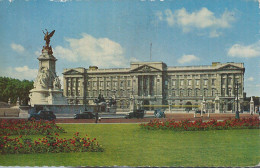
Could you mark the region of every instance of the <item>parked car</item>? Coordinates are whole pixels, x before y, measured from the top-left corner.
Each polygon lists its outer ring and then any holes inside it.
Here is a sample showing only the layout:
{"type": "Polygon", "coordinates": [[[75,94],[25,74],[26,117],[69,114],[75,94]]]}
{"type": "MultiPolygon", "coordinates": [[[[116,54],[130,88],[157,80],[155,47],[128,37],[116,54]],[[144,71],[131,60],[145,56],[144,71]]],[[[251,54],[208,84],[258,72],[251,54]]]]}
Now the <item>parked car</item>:
{"type": "Polygon", "coordinates": [[[95,118],[95,115],[91,112],[86,112],[88,111],[77,114],[74,114],[74,119],[91,119],[95,118]]]}
{"type": "MultiPolygon", "coordinates": [[[[195,109],[195,113],[199,113],[200,115],[201,111],[202,110],[197,109],[196,111],[195,109]]],[[[201,112],[204,114],[205,114],[205,111],[201,112]]]]}
{"type": "Polygon", "coordinates": [[[51,111],[40,110],[38,113],[34,113],[30,114],[29,118],[27,119],[30,120],[34,119],[37,120],[50,120],[48,121],[54,120],[56,119],[56,115],[51,111]]]}
{"type": "Polygon", "coordinates": [[[126,119],[135,118],[144,118],[144,110],[140,109],[138,110],[136,110],[133,112],[128,113],[125,117],[126,119]]]}
{"type": "Polygon", "coordinates": [[[165,118],[166,117],[164,111],[161,110],[163,109],[155,109],[154,112],[154,116],[157,118],[165,118]]]}

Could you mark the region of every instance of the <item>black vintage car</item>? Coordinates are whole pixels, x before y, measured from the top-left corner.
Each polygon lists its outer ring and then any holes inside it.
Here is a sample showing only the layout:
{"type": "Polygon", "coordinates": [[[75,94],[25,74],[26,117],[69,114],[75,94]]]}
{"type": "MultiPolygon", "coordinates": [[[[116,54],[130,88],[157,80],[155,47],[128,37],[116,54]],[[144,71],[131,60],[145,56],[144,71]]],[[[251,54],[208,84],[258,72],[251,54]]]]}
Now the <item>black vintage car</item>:
{"type": "Polygon", "coordinates": [[[95,115],[91,112],[86,112],[88,111],[77,114],[74,114],[74,119],[94,119],[95,117],[95,115]]]}
{"type": "Polygon", "coordinates": [[[32,119],[39,120],[50,120],[48,121],[54,120],[56,119],[56,115],[51,111],[40,110],[38,113],[34,113],[30,114],[29,118],[27,119],[30,120],[34,120],[32,119]]]}
{"type": "MultiPolygon", "coordinates": [[[[198,112],[200,115],[201,111],[201,110],[197,109],[198,110],[195,110],[196,115],[198,112]]],[[[205,111],[201,112],[204,114],[205,114],[205,111]]]]}
{"type": "Polygon", "coordinates": [[[126,119],[135,118],[144,118],[144,110],[142,109],[138,109],[140,110],[136,110],[133,112],[128,113],[125,117],[126,119]]]}

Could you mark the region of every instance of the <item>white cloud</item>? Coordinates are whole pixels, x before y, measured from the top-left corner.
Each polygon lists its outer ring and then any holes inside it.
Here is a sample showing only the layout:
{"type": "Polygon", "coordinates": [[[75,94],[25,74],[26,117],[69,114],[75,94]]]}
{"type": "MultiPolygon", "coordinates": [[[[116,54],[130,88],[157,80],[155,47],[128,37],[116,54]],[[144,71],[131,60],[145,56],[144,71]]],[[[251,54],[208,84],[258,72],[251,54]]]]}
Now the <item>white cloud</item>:
{"type": "Polygon", "coordinates": [[[187,63],[189,63],[193,61],[198,61],[199,59],[199,58],[193,55],[184,55],[179,59],[178,60],[177,59],[178,63],[182,64],[187,63]]]}
{"type": "Polygon", "coordinates": [[[19,44],[12,43],[11,45],[10,45],[12,49],[18,53],[23,53],[25,50],[23,46],[19,44]]]}
{"type": "Polygon", "coordinates": [[[161,21],[163,20],[163,13],[161,11],[157,11],[155,14],[157,18],[161,21]]]}
{"type": "Polygon", "coordinates": [[[37,56],[40,56],[42,54],[40,50],[38,50],[33,53],[37,56]]]}
{"type": "Polygon", "coordinates": [[[132,62],[140,62],[140,60],[134,57],[131,57],[129,61],[132,62]]]}
{"type": "Polygon", "coordinates": [[[255,57],[260,56],[260,41],[256,42],[256,43],[246,46],[239,44],[235,44],[229,49],[228,54],[229,56],[234,57],[247,58],[251,58],[255,57]]]}
{"type": "Polygon", "coordinates": [[[209,37],[214,38],[214,37],[218,37],[223,33],[219,32],[216,32],[218,31],[214,30],[210,32],[209,37]]]}
{"type": "Polygon", "coordinates": [[[209,29],[211,30],[209,34],[210,37],[217,37],[222,33],[217,33],[216,29],[222,29],[231,27],[231,23],[236,20],[235,19],[234,14],[235,13],[227,11],[223,12],[221,16],[218,17],[217,18],[213,12],[204,7],[197,11],[191,13],[187,12],[185,8],[184,8],[177,10],[173,13],[170,9],[166,9],[163,14],[161,11],[156,13],[156,15],[159,21],[166,21],[169,26],[174,27],[175,25],[181,27],[183,31],[184,32],[188,32],[192,29],[209,29]]]}
{"type": "Polygon", "coordinates": [[[13,78],[16,78],[21,80],[25,79],[30,80],[34,80],[36,78],[38,71],[37,69],[31,69],[27,66],[22,66],[24,67],[10,67],[3,69],[1,69],[0,74],[0,76],[5,76],[13,78]]]}
{"type": "Polygon", "coordinates": [[[106,68],[107,67],[123,67],[127,66],[128,62],[126,58],[124,57],[124,53],[123,49],[120,44],[113,41],[107,38],[96,38],[90,35],[84,33],[80,39],[75,39],[69,38],[65,40],[70,44],[67,48],[61,47],[63,46],[58,46],[54,48],[54,55],[60,58],[65,59],[72,62],[86,62],[86,63],[106,68]]]}
{"type": "Polygon", "coordinates": [[[169,9],[167,9],[165,10],[166,20],[169,26],[173,26],[175,22],[174,16],[171,10],[169,9]]]}
{"type": "Polygon", "coordinates": [[[254,81],[254,78],[253,77],[249,77],[248,80],[249,81],[254,81]]]}

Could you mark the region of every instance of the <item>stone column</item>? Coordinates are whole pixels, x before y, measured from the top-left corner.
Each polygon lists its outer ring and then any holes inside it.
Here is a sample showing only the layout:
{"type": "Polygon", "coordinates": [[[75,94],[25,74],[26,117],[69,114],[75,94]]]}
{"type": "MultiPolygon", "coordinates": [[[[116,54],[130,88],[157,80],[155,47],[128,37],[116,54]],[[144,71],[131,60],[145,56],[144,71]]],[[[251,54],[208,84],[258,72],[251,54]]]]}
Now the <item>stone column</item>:
{"type": "Polygon", "coordinates": [[[17,99],[16,106],[19,106],[20,105],[20,101],[19,96],[17,99]]]}
{"type": "Polygon", "coordinates": [[[225,90],[225,95],[227,98],[229,90],[228,85],[228,81],[229,75],[227,74],[225,75],[226,77],[225,90]]]}
{"type": "Polygon", "coordinates": [[[77,94],[78,90],[78,86],[79,78],[77,78],[79,77],[75,78],[75,88],[76,98],[78,95],[77,94]]]}
{"type": "Polygon", "coordinates": [[[70,96],[72,96],[73,90],[73,78],[70,78],[70,96]]]}
{"type": "Polygon", "coordinates": [[[144,76],[142,74],[141,79],[141,96],[144,96],[144,76]]]}
{"type": "Polygon", "coordinates": [[[220,108],[219,110],[220,106],[220,101],[218,96],[216,96],[215,101],[215,113],[220,113],[220,108]]]}
{"type": "Polygon", "coordinates": [[[148,97],[150,94],[150,76],[147,76],[148,80],[147,79],[147,84],[148,88],[147,86],[148,97]]]}
{"type": "Polygon", "coordinates": [[[137,105],[137,109],[140,109],[140,102],[138,100],[137,105]]]}
{"type": "Polygon", "coordinates": [[[130,112],[134,111],[135,109],[135,98],[132,94],[130,100],[130,112]]]}
{"type": "Polygon", "coordinates": [[[172,110],[171,112],[172,106],[171,108],[172,104],[172,101],[169,101],[169,113],[172,113],[172,110]]]}
{"type": "Polygon", "coordinates": [[[205,107],[206,105],[206,103],[203,96],[203,101],[201,103],[201,116],[203,116],[203,111],[206,111],[205,107]]]}
{"type": "Polygon", "coordinates": [[[250,114],[253,115],[254,113],[254,102],[252,97],[251,96],[250,105],[250,114]]]}

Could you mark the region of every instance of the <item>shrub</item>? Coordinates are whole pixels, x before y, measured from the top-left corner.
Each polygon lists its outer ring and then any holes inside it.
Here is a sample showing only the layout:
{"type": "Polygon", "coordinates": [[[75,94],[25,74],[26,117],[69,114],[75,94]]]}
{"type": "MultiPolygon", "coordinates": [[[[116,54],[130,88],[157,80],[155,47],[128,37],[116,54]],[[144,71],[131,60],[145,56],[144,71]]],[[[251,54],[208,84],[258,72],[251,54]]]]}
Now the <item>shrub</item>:
{"type": "Polygon", "coordinates": [[[44,137],[34,141],[32,139],[24,137],[21,135],[18,137],[14,138],[10,138],[7,136],[1,136],[0,139],[0,153],[3,154],[21,154],[42,153],[50,153],[71,152],[103,152],[104,150],[100,144],[96,141],[96,138],[92,139],[88,138],[87,135],[83,138],[79,137],[79,133],[77,132],[74,137],[70,139],[62,138],[58,138],[59,134],[55,133],[54,135],[49,133],[48,135],[44,137]]]}
{"type": "Polygon", "coordinates": [[[176,131],[196,131],[215,130],[236,129],[259,129],[259,120],[256,116],[256,118],[251,118],[245,119],[247,118],[237,119],[230,119],[222,121],[218,121],[214,119],[212,119],[206,122],[204,122],[200,119],[193,122],[189,120],[184,120],[177,122],[174,119],[165,121],[164,122],[160,121],[157,119],[154,120],[144,124],[140,124],[141,128],[151,130],[166,129],[176,131]]]}
{"type": "Polygon", "coordinates": [[[36,134],[46,135],[50,133],[56,133],[54,132],[61,133],[65,132],[63,128],[56,125],[55,122],[56,121],[46,121],[42,120],[38,121],[34,120],[30,121],[24,119],[18,120],[12,119],[14,120],[6,120],[0,119],[0,136],[7,135],[38,135],[36,134]]]}

